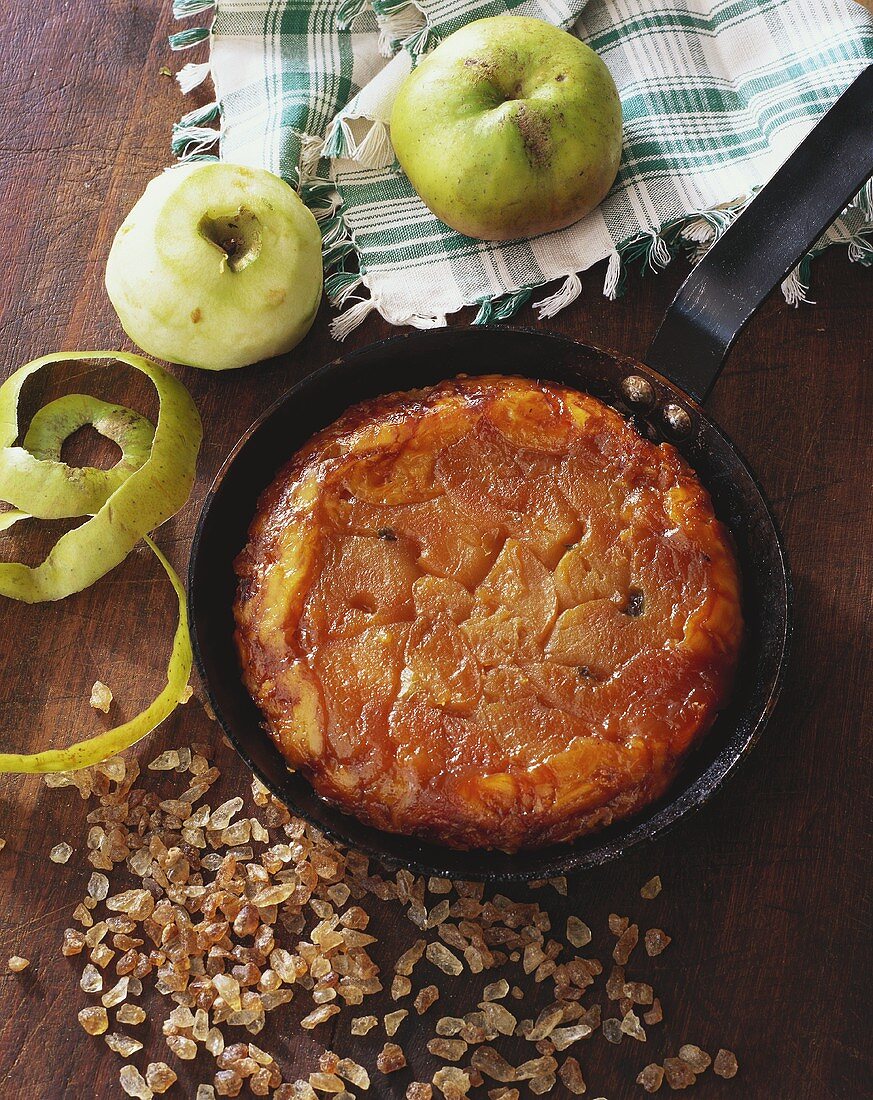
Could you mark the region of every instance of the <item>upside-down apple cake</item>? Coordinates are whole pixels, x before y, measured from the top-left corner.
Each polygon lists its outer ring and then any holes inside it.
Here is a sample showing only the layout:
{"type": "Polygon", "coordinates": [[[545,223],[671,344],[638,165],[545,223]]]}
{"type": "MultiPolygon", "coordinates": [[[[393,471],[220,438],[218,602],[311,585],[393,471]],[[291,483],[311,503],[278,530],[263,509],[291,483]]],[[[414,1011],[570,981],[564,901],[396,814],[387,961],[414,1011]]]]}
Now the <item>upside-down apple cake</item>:
{"type": "Polygon", "coordinates": [[[245,681],[283,755],[327,799],[377,828],[425,837],[457,848],[488,847],[512,851],[567,840],[636,811],[663,793],[689,749],[711,725],[730,688],[742,635],[738,572],[730,540],[697,476],[671,445],[647,442],[615,411],[592,397],[562,386],[516,378],[491,376],[451,380],[429,389],[383,396],[357,406],[310,440],[280,472],[259,503],[247,546],[238,558],[237,639],[245,681]]]}

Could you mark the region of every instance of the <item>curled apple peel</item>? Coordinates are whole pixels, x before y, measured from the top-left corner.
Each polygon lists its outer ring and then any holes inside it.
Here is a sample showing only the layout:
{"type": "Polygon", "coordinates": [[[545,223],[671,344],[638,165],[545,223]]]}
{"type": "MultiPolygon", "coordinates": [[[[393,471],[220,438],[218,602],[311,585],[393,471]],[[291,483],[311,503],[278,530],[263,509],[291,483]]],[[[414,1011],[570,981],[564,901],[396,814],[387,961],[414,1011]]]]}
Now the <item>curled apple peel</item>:
{"type": "Polygon", "coordinates": [[[61,536],[43,562],[33,568],[17,562],[0,562],[0,594],[28,603],[59,600],[88,587],[122,561],[142,537],[149,545],[168,575],[179,602],[179,615],[164,689],[143,712],[119,726],[65,749],[32,754],[0,753],[0,771],[46,772],[78,769],[96,763],[134,743],[165,719],[180,701],[187,686],[192,663],[184,590],[178,576],[147,534],[178,511],[187,500],[193,484],[202,431],[199,415],[185,387],[158,365],[142,357],[121,352],[69,352],[43,356],[20,368],[0,388],[0,498],[13,507],[0,515],[0,533],[24,518],[52,519],[88,516],[83,524],[61,536]],[[82,394],[69,394],[42,407],[34,416],[21,446],[14,446],[19,433],[18,404],[25,381],[48,364],[85,360],[117,360],[145,374],[155,386],[160,402],[156,425],[135,411],[82,394]],[[117,463],[108,470],[92,467],[72,467],[60,460],[61,445],[70,434],[87,423],[118,444],[122,453],[117,463]]]}

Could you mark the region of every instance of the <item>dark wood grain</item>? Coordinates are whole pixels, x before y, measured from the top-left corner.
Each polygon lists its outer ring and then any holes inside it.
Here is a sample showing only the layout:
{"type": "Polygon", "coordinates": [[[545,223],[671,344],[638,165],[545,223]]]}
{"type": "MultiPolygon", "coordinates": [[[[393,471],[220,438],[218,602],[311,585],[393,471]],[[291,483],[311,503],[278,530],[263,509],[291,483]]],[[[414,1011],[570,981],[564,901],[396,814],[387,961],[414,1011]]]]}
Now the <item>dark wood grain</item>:
{"type": "MultiPolygon", "coordinates": [[[[722,796],[673,835],[571,885],[568,902],[540,892],[560,929],[568,911],[579,912],[596,930],[594,948],[607,951],[606,916],[613,910],[668,929],[675,941],[664,956],[647,964],[668,1016],[646,1047],[591,1042],[580,1051],[591,1095],[618,1100],[644,1095],[632,1080],[644,1063],[671,1053],[684,1041],[736,1050],[742,1075],[730,1083],[707,1076],[696,1085],[701,1098],[847,1099],[870,1095],[868,846],[870,752],[870,369],[873,352],[873,275],[834,250],[815,265],[814,306],[793,310],[773,296],[743,335],[710,406],[757,471],[782,524],[794,572],[797,622],[793,664],[778,713],[747,767],[722,796]],[[638,887],[656,871],[666,886],[659,900],[641,902],[638,887]]],[[[102,289],[103,266],[113,232],[149,178],[169,162],[169,124],[188,106],[159,68],[167,62],[168,6],[149,3],[69,4],[50,0],[40,5],[7,5],[0,62],[0,341],[3,375],[45,350],[128,346],[102,289]]],[[[85,807],[74,790],[50,791],[36,778],[2,777],[0,792],[0,960],[16,952],[33,960],[24,975],[0,974],[0,1096],[49,1099],[118,1096],[119,1058],[77,1026],[79,968],[59,955],[60,936],[91,872],[84,858],[85,807]],[[48,849],[65,838],[77,851],[65,867],[48,862],[48,849]]],[[[121,715],[135,712],[159,687],[173,620],[172,597],[147,551],[141,552],[95,588],[54,607],[0,606],[2,745],[35,750],[100,726],[86,699],[97,676],[113,686],[121,715]]],[[[196,491],[187,507],[160,531],[159,541],[182,570],[202,495],[232,442],[291,379],[334,354],[326,309],[294,359],[223,376],[180,370],[202,413],[206,434],[196,491]]],[[[624,300],[610,304],[600,296],[601,269],[586,275],[584,297],[549,326],[590,341],[641,355],[684,271],[679,265],[656,277],[634,278],[624,300]]],[[[374,1064],[376,1039],[348,1041],[347,1021],[335,1034],[301,1033],[291,1012],[266,1033],[288,1073],[310,1071],[324,1043],[374,1064]]],[[[165,746],[203,738],[215,744],[228,792],[248,786],[246,772],[195,702],[134,751],[144,761],[165,746]]],[[[379,959],[386,964],[414,935],[398,908],[378,908],[379,959]]],[[[148,409],[149,395],[120,371],[79,383],[148,409]]],[[[443,993],[442,1011],[468,1009],[482,983],[467,977],[443,993]]],[[[205,1066],[174,1061],[181,1080],[170,1095],[193,1095],[205,1066]]],[[[410,1059],[425,1072],[425,1033],[406,1024],[410,1059]]],[[[356,345],[383,336],[388,327],[373,317],[352,336],[356,345]]],[[[144,1056],[167,1057],[158,1025],[152,1024],[144,1056]]],[[[370,1096],[402,1096],[400,1082],[377,1078],[370,1096]]]]}

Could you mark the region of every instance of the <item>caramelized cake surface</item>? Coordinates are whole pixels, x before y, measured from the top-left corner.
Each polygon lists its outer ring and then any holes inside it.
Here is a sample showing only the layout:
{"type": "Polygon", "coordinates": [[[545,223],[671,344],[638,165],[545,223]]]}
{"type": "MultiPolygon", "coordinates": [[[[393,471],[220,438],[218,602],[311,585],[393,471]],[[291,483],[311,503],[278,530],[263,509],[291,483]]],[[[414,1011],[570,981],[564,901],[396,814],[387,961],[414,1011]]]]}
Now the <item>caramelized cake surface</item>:
{"type": "Polygon", "coordinates": [[[644,441],[620,415],[590,396],[553,384],[491,376],[450,381],[424,391],[387,395],[354,408],[303,446],[264,494],[237,565],[236,636],[246,685],[264,715],[269,732],[291,765],[303,771],[320,795],[379,829],[422,836],[456,847],[491,847],[509,851],[570,839],[637,810],[663,793],[691,745],[709,728],[730,689],[742,633],[738,572],[728,535],[716,518],[707,491],[673,447],[644,441]]]}

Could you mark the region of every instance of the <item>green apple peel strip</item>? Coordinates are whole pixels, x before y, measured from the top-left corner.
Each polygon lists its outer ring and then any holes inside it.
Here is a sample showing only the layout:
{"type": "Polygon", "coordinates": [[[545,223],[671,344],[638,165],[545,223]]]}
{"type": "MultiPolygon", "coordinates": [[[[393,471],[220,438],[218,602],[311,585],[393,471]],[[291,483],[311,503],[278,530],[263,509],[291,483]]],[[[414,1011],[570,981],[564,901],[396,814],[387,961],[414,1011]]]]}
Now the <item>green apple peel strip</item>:
{"type": "Polygon", "coordinates": [[[0,594],[29,603],[56,601],[88,587],[122,561],[143,537],[166,571],[179,602],[179,615],[164,689],[143,712],[123,724],[65,749],[32,754],[0,753],[0,772],[46,772],[74,770],[97,763],[138,741],[168,716],[186,693],[192,662],[184,589],[177,575],[147,534],[179,510],[191,494],[202,431],[199,415],[185,387],[158,365],[142,357],[120,352],[75,352],[46,355],[22,367],[0,387],[0,498],[13,507],[0,515],[0,533],[24,518],[51,519],[89,516],[84,523],[61,537],[41,564],[33,568],[17,562],[0,562],[0,594]],[[68,395],[46,405],[34,416],[22,446],[16,447],[19,396],[26,380],[46,365],[83,360],[117,360],[145,374],[155,386],[160,402],[156,426],[132,410],[80,394],[68,395]],[[112,468],[70,467],[59,458],[64,439],[87,423],[120,446],[123,455],[112,468]]]}

